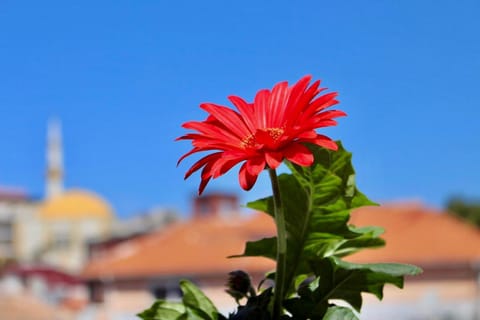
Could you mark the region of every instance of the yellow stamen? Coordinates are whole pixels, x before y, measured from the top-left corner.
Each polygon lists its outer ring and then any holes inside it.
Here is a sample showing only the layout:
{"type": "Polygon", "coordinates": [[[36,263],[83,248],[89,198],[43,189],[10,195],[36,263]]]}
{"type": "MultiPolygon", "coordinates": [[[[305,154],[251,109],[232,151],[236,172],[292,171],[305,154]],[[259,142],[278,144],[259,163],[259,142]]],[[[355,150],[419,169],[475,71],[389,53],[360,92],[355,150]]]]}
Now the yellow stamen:
{"type": "Polygon", "coordinates": [[[282,128],[268,128],[266,130],[272,138],[272,139],[277,140],[278,140],[279,137],[283,135],[284,131],[282,128]]]}
{"type": "Polygon", "coordinates": [[[243,139],[241,143],[241,147],[245,149],[245,148],[250,147],[254,147],[256,141],[255,140],[255,136],[252,134],[243,139]]]}
{"type": "MultiPolygon", "coordinates": [[[[284,133],[284,129],[280,128],[267,128],[263,130],[266,131],[274,141],[278,140],[284,133]]],[[[240,144],[242,148],[255,147],[256,143],[255,135],[251,134],[243,139],[240,144]]]]}

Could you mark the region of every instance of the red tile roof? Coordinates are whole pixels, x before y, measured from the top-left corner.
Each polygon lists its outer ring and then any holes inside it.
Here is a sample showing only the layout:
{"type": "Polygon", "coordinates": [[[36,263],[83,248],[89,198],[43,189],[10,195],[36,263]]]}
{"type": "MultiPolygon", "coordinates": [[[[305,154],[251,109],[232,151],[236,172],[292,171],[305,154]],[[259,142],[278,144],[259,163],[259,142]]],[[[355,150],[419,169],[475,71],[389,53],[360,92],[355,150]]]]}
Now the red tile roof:
{"type": "Polygon", "coordinates": [[[0,201],[24,201],[28,200],[28,196],[26,192],[22,189],[14,187],[12,187],[0,186],[0,201]]]}
{"type": "MultiPolygon", "coordinates": [[[[239,217],[226,220],[218,217],[201,218],[175,224],[165,230],[127,241],[112,249],[111,253],[90,262],[86,267],[83,274],[84,278],[134,277],[190,275],[227,273],[236,269],[243,269],[249,272],[264,272],[274,268],[273,261],[261,258],[246,258],[226,259],[228,255],[238,254],[243,251],[245,242],[273,235],[275,230],[273,220],[265,214],[256,214],[247,219],[239,217]]],[[[418,264],[469,263],[480,261],[480,230],[444,213],[418,205],[385,205],[378,207],[366,207],[355,210],[352,214],[351,223],[360,226],[376,225],[386,229],[384,236],[388,246],[378,249],[363,250],[348,259],[359,262],[398,262],[418,264]]]]}
{"type": "Polygon", "coordinates": [[[50,285],[55,285],[60,284],[66,286],[72,286],[81,284],[81,279],[76,276],[64,272],[56,269],[52,267],[39,265],[9,265],[2,271],[7,274],[15,275],[24,279],[36,277],[42,278],[45,281],[50,285]]]}
{"type": "Polygon", "coordinates": [[[360,251],[349,259],[361,262],[396,262],[420,264],[467,263],[480,262],[480,229],[457,218],[440,211],[424,207],[418,204],[405,204],[403,205],[385,205],[377,207],[364,207],[353,212],[351,220],[352,224],[359,226],[375,225],[383,227],[386,231],[382,237],[386,240],[387,245],[383,248],[360,251]]]}
{"type": "Polygon", "coordinates": [[[239,268],[251,272],[264,272],[274,268],[273,262],[265,258],[238,258],[226,259],[227,256],[242,253],[246,241],[272,236],[275,230],[273,220],[265,214],[255,214],[248,218],[240,217],[225,219],[214,217],[197,218],[187,222],[179,222],[161,231],[127,241],[115,247],[109,255],[91,261],[86,267],[83,273],[84,278],[112,277],[121,278],[144,276],[203,275],[226,273],[239,268]]]}

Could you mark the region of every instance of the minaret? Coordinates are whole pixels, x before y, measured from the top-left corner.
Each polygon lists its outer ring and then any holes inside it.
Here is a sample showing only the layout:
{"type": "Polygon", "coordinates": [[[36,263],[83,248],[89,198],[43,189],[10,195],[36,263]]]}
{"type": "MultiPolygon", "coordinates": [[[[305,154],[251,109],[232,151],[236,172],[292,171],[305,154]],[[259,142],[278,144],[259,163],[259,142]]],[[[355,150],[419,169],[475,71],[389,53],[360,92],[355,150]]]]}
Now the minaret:
{"type": "Polygon", "coordinates": [[[53,119],[48,122],[47,141],[46,159],[47,161],[46,184],[46,197],[51,198],[60,195],[63,191],[63,157],[61,133],[61,125],[58,119],[53,119]]]}

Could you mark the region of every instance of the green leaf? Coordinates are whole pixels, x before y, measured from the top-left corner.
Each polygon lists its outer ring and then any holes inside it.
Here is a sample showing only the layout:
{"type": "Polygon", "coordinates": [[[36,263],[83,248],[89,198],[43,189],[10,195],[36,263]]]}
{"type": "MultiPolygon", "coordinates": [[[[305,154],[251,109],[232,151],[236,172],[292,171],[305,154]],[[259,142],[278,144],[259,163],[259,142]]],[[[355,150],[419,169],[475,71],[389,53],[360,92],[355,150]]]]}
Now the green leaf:
{"type": "Polygon", "coordinates": [[[417,267],[409,265],[387,263],[369,264],[359,264],[346,262],[334,257],[327,257],[313,266],[316,277],[308,284],[299,285],[298,297],[289,299],[284,302],[285,308],[293,315],[294,319],[357,319],[348,317],[355,314],[348,308],[342,308],[336,309],[328,308],[331,304],[331,300],[343,300],[351,305],[359,313],[362,305],[362,293],[371,293],[381,299],[383,295],[383,288],[386,283],[390,283],[398,287],[403,287],[403,277],[406,275],[415,275],[422,271],[417,267]]]}
{"type": "MultiPolygon", "coordinates": [[[[356,318],[352,311],[347,308],[339,308],[328,309],[332,299],[344,300],[359,312],[362,305],[362,292],[373,294],[381,300],[384,285],[389,283],[402,288],[404,276],[418,274],[421,270],[415,266],[395,264],[353,264],[339,259],[366,248],[382,247],[385,243],[380,237],[384,229],[377,227],[356,227],[348,224],[351,209],[375,204],[358,190],[355,184],[355,174],[351,161],[351,154],[338,142],[339,148],[337,152],[314,146],[310,147],[315,159],[311,167],[303,167],[287,162],[292,174],[283,174],[278,177],[287,233],[287,262],[286,283],[288,299],[283,303],[294,319],[320,319],[327,314],[330,319],[356,318]],[[295,279],[304,279],[307,284],[295,282],[295,279]]],[[[276,238],[269,238],[247,243],[243,256],[262,256],[276,260],[276,238]]],[[[249,203],[248,207],[274,215],[273,197],[269,197],[249,203]]]]}
{"type": "Polygon", "coordinates": [[[276,237],[269,238],[264,238],[260,240],[256,241],[247,241],[244,254],[240,255],[234,255],[228,257],[230,258],[240,257],[247,256],[263,256],[275,260],[276,256],[276,248],[277,244],[276,241],[276,237]]]}
{"type": "Polygon", "coordinates": [[[137,315],[142,319],[147,320],[162,320],[166,319],[171,320],[176,320],[185,319],[182,317],[186,311],[186,307],[181,303],[177,303],[169,302],[162,300],[157,301],[148,309],[137,315]]]}
{"type": "Polygon", "coordinates": [[[180,287],[183,293],[182,302],[175,303],[162,300],[157,301],[148,309],[137,315],[142,319],[147,320],[213,320],[224,319],[223,315],[220,315],[212,303],[203,293],[202,291],[191,282],[187,280],[180,280],[180,287]]]}
{"type": "Polygon", "coordinates": [[[377,227],[367,227],[357,228],[353,226],[349,226],[351,231],[359,234],[359,236],[355,238],[348,239],[341,245],[336,249],[335,256],[343,257],[354,253],[362,249],[366,248],[370,248],[381,247],[385,245],[385,241],[378,237],[384,232],[383,228],[377,227]]]}
{"type": "MultiPolygon", "coordinates": [[[[315,146],[310,146],[316,160],[311,167],[303,167],[287,163],[293,174],[283,174],[279,176],[280,191],[282,195],[282,202],[285,212],[287,235],[287,286],[291,291],[294,287],[292,279],[301,274],[312,273],[311,264],[326,257],[347,255],[366,247],[376,247],[385,244],[379,237],[379,229],[357,229],[348,225],[351,209],[361,206],[375,204],[358,191],[355,185],[354,172],[351,162],[351,154],[343,149],[339,142],[339,151],[331,151],[315,146]]],[[[276,238],[269,238],[247,244],[243,256],[263,256],[274,260],[276,256],[276,238]]],[[[273,216],[274,210],[272,196],[249,203],[248,207],[265,212],[273,216]]]]}
{"type": "Polygon", "coordinates": [[[313,291],[314,301],[327,301],[331,299],[341,299],[347,302],[359,312],[362,305],[362,292],[374,294],[379,299],[383,299],[383,287],[387,282],[401,288],[403,287],[403,277],[406,275],[415,275],[420,273],[421,269],[411,265],[388,263],[366,264],[359,264],[343,261],[335,257],[330,257],[325,259],[315,266],[315,274],[320,277],[319,286],[313,291]]]}
{"type": "Polygon", "coordinates": [[[379,273],[384,273],[393,276],[404,276],[408,275],[413,276],[422,273],[422,269],[416,266],[408,264],[390,263],[375,263],[363,264],[353,263],[341,260],[337,258],[332,258],[337,266],[346,270],[357,270],[361,269],[368,270],[379,273]]]}
{"type": "Polygon", "coordinates": [[[182,300],[185,306],[191,309],[192,317],[194,314],[199,316],[199,319],[212,320],[216,320],[218,317],[218,311],[208,297],[204,295],[202,291],[196,286],[191,282],[187,280],[180,280],[180,287],[183,293],[183,297],[182,300]]]}
{"type": "Polygon", "coordinates": [[[358,318],[350,308],[343,307],[337,306],[331,306],[333,307],[329,307],[323,319],[324,320],[359,320],[358,318]]]}

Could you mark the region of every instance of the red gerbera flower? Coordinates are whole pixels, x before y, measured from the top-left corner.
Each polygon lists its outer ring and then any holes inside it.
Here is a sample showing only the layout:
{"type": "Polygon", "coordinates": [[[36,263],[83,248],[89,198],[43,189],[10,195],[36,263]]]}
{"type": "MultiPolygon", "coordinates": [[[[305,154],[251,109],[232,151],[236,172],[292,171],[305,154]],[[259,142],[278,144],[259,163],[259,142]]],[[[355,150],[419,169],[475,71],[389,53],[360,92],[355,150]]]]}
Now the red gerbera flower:
{"type": "Polygon", "coordinates": [[[203,167],[199,189],[200,195],[211,178],[217,178],[225,173],[238,163],[245,161],[239,170],[239,181],[242,188],[248,191],[254,185],[260,172],[267,167],[275,169],[286,159],[301,166],[310,166],[314,161],[312,153],[304,144],[311,143],[333,150],[337,149],[336,143],[326,136],[317,133],[315,129],[336,125],[334,118],[347,115],[343,112],[338,110],[324,110],[338,103],[336,99],[337,92],[328,93],[317,97],[319,93],[326,88],[319,88],[319,80],[310,85],[311,76],[305,76],[294,85],[288,86],[288,82],[281,82],[275,85],[271,91],[266,89],[258,91],[252,104],[235,95],[228,98],[239,111],[211,103],[203,103],[200,107],[210,114],[205,121],[191,121],[183,124],[184,128],[196,131],[178,138],[177,140],[192,140],[193,149],[181,157],[178,164],[186,157],[198,152],[209,151],[217,151],[200,159],[185,173],[185,179],[203,167]]]}

